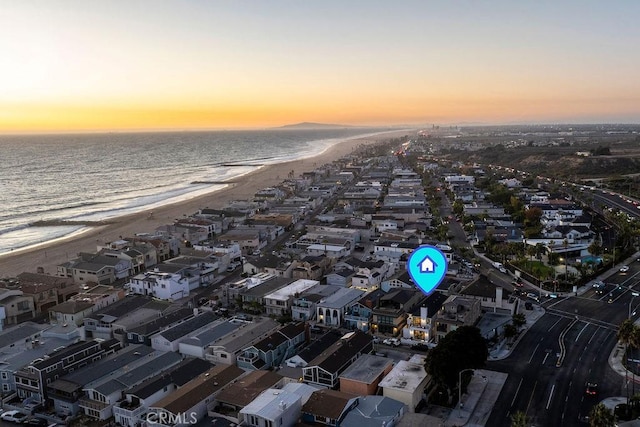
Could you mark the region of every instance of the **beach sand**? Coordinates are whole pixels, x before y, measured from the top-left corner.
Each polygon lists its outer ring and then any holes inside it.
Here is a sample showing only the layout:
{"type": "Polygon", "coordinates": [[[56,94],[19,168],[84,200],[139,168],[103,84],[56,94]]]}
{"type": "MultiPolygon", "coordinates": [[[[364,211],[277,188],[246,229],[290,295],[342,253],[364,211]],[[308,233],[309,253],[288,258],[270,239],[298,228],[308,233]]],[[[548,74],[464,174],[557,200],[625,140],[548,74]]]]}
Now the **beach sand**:
{"type": "Polygon", "coordinates": [[[296,176],[351,154],[357,147],[412,134],[408,129],[364,137],[349,139],[336,144],[318,156],[263,167],[256,171],[241,177],[224,189],[177,203],[153,209],[153,216],[149,217],[149,212],[142,212],[112,219],[109,224],[99,227],[94,227],[83,233],[31,248],[0,255],[0,278],[13,277],[22,272],[36,272],[39,266],[43,268],[45,274],[56,275],[56,266],[75,258],[78,252],[97,252],[97,246],[139,233],[151,233],[159,226],[173,223],[174,219],[187,215],[191,215],[203,208],[220,208],[232,200],[250,200],[258,189],[280,184],[291,170],[296,176]]]}

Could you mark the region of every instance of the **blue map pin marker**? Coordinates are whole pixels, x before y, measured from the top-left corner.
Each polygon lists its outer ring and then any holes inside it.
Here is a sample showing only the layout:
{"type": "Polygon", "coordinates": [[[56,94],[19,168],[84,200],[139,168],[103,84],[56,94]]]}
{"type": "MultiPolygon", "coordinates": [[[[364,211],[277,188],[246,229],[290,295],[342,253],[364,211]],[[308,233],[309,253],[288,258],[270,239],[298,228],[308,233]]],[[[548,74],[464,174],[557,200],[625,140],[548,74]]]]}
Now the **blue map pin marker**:
{"type": "Polygon", "coordinates": [[[424,245],[417,248],[410,256],[407,263],[407,271],[414,282],[425,295],[430,295],[443,280],[447,271],[448,265],[446,257],[442,251],[435,246],[424,245]]]}

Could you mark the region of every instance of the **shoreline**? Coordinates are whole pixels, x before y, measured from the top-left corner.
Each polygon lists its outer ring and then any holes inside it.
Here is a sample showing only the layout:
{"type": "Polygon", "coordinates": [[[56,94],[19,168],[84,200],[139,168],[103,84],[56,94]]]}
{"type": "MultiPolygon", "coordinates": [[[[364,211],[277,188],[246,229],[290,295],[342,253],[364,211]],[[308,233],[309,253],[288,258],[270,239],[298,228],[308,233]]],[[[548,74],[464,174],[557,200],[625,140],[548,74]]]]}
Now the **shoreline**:
{"type": "Polygon", "coordinates": [[[13,277],[23,272],[36,272],[41,266],[45,274],[56,275],[56,266],[76,257],[78,252],[95,252],[98,246],[125,237],[130,237],[137,233],[152,233],[157,227],[172,223],[176,218],[192,214],[203,208],[221,208],[230,201],[251,199],[257,190],[276,185],[285,180],[288,173],[292,170],[296,176],[349,155],[361,146],[378,143],[412,133],[411,128],[349,138],[336,143],[314,156],[273,164],[266,164],[256,170],[232,179],[225,187],[201,195],[153,208],[153,217],[149,216],[149,209],[109,219],[107,224],[89,227],[82,232],[18,249],[0,254],[0,277],[13,277]]]}

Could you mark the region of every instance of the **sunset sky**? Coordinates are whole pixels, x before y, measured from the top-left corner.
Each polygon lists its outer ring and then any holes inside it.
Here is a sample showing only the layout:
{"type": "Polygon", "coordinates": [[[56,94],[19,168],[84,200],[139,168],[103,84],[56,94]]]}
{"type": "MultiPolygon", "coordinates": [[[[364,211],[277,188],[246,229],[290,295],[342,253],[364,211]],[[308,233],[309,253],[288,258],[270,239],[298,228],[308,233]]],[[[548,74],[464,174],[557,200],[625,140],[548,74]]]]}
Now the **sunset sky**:
{"type": "Polygon", "coordinates": [[[409,125],[476,123],[582,123],[607,122],[640,123],[640,1],[484,0],[357,1],[341,0],[300,1],[134,0],[0,0],[0,133],[91,130],[226,128],[269,127],[304,121],[358,125],[409,125]]]}

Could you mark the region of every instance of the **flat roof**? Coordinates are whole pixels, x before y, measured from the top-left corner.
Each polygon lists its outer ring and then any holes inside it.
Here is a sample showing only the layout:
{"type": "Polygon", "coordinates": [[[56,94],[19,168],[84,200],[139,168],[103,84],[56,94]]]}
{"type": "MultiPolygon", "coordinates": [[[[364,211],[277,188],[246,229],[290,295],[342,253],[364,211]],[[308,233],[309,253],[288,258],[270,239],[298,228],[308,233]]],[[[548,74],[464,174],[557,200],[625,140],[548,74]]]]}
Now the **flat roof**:
{"type": "Polygon", "coordinates": [[[371,384],[377,377],[384,373],[384,372],[388,367],[393,365],[393,361],[387,358],[370,354],[363,354],[346,369],[339,377],[342,378],[367,384],[371,384]]]}
{"type": "Polygon", "coordinates": [[[307,290],[312,288],[320,283],[320,282],[316,280],[299,279],[294,282],[269,294],[265,295],[265,299],[286,300],[295,294],[299,294],[307,290]]]}
{"type": "Polygon", "coordinates": [[[422,363],[416,363],[416,359],[412,359],[409,361],[399,361],[396,365],[379,384],[380,387],[411,392],[417,389],[421,383],[427,376],[424,366],[424,359],[421,357],[422,363]]]}

